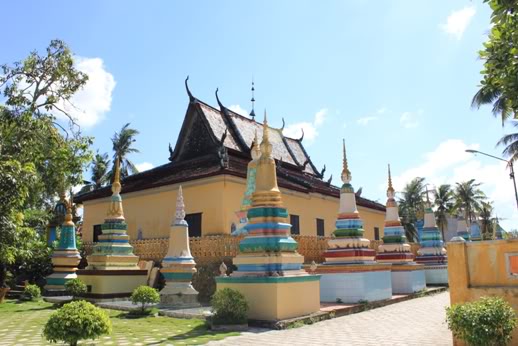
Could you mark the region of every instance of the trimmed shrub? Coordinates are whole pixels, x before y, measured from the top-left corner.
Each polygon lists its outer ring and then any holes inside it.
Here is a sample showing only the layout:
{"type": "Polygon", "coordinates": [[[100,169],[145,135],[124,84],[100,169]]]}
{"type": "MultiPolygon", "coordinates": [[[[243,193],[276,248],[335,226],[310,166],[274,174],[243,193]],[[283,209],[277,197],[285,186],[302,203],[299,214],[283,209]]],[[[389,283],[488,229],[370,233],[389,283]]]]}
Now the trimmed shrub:
{"type": "Polygon", "coordinates": [[[213,322],[215,324],[225,324],[229,325],[236,324],[243,324],[247,323],[248,304],[243,294],[235,290],[229,288],[225,288],[214,293],[211,303],[214,311],[213,322]]]}
{"type": "Polygon", "coordinates": [[[159,294],[157,290],[153,288],[148,286],[143,285],[138,287],[132,292],[131,299],[132,303],[136,305],[141,303],[140,312],[141,314],[145,314],[146,310],[149,312],[150,309],[147,309],[146,308],[146,304],[154,304],[159,302],[160,298],[159,294]]]}
{"type": "Polygon", "coordinates": [[[498,297],[482,297],[480,300],[462,304],[456,304],[451,307],[447,308],[447,320],[448,326],[455,337],[464,341],[470,345],[505,345],[509,343],[512,337],[512,333],[517,324],[517,319],[515,311],[508,302],[498,297]]]}
{"type": "Polygon", "coordinates": [[[65,289],[67,293],[71,295],[75,298],[81,296],[87,292],[87,288],[86,284],[81,281],[81,280],[77,278],[69,280],[65,284],[65,289]]]}
{"type": "Polygon", "coordinates": [[[23,293],[23,298],[27,300],[33,300],[37,299],[41,297],[41,292],[40,288],[36,285],[32,284],[29,284],[25,286],[23,293]]]}
{"type": "Polygon", "coordinates": [[[111,322],[107,314],[101,309],[96,307],[92,304],[85,301],[76,301],[66,304],[51,315],[44,328],[43,333],[45,337],[49,342],[55,343],[62,341],[71,345],[77,345],[79,340],[90,339],[96,339],[102,335],[111,333],[111,322]]]}

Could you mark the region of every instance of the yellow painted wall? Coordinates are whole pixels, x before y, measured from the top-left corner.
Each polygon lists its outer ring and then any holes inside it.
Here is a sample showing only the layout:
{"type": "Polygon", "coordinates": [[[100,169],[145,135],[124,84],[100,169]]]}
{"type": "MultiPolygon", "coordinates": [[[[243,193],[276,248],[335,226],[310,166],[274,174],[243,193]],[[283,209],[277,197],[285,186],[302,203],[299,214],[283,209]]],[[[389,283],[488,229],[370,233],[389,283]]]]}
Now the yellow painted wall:
{"type": "MultiPolygon", "coordinates": [[[[225,175],[182,183],[183,193],[187,214],[202,212],[202,235],[230,233],[232,223],[238,223],[235,213],[240,207],[245,189],[245,179],[225,175]]],[[[138,227],[142,228],[143,238],[154,238],[169,237],[169,226],[174,216],[178,184],[157,188],[125,194],[122,190],[124,212],[128,226],[128,233],[131,239],[136,239],[138,227]]],[[[316,218],[321,218],[325,220],[325,235],[328,236],[334,231],[339,202],[339,199],[319,194],[306,194],[281,188],[284,205],[289,213],[300,216],[300,235],[316,235],[316,218]]],[[[108,206],[109,198],[84,202],[83,240],[88,241],[93,241],[93,226],[103,223],[108,206]]],[[[374,239],[374,227],[379,227],[381,238],[383,234],[384,212],[359,207],[360,214],[364,221],[365,237],[369,239],[374,239]]]]}
{"type": "MultiPolygon", "coordinates": [[[[510,276],[508,267],[506,254],[513,254],[518,255],[518,240],[497,240],[495,241],[485,241],[465,243],[448,243],[447,247],[448,255],[448,276],[450,291],[450,298],[451,304],[466,302],[476,300],[484,296],[500,296],[509,302],[518,313],[518,276],[510,276]]],[[[513,341],[518,342],[518,327],[513,334],[513,341]]]]}

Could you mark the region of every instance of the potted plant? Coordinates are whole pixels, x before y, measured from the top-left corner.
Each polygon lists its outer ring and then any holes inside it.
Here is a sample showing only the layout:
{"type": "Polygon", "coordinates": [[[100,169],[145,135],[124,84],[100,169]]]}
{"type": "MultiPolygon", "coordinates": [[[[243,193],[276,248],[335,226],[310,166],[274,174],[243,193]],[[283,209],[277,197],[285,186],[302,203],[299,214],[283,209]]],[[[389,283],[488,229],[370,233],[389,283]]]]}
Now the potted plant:
{"type": "Polygon", "coordinates": [[[138,287],[133,291],[131,296],[131,300],[134,305],[140,304],[139,308],[130,312],[131,316],[132,315],[142,316],[151,314],[152,310],[149,306],[149,304],[156,304],[160,301],[160,297],[158,291],[154,288],[147,286],[143,285],[138,287]]]}
{"type": "Polygon", "coordinates": [[[517,324],[517,319],[515,311],[508,302],[498,297],[483,297],[476,301],[460,304],[456,304],[451,307],[447,308],[447,323],[455,338],[459,339],[472,346],[483,345],[507,345],[511,340],[513,331],[517,324]]]}
{"type": "Polygon", "coordinates": [[[238,291],[229,288],[225,288],[217,291],[213,296],[212,301],[213,314],[210,321],[212,330],[236,330],[240,331],[248,329],[248,318],[247,316],[249,307],[244,295],[238,291]]]}

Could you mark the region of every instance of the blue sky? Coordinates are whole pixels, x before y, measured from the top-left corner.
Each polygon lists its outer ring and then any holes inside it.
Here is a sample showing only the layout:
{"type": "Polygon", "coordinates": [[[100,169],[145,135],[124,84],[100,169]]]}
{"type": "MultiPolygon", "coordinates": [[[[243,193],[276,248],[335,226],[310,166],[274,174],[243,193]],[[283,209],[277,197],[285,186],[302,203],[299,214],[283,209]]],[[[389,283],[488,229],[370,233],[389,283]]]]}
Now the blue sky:
{"type": "Polygon", "coordinates": [[[434,185],[476,178],[484,183],[483,188],[495,202],[499,216],[507,219],[503,225],[514,229],[518,220],[511,184],[503,166],[496,161],[464,154],[464,149],[473,147],[499,156],[501,150],[494,145],[507,130],[491,116],[489,107],[476,111],[469,107],[480,78],[481,61],[476,57],[489,28],[489,8],[480,1],[407,1],[193,1],[185,2],[161,1],[136,2],[124,1],[53,2],[19,1],[5,4],[4,26],[6,33],[0,37],[0,62],[13,62],[26,56],[32,49],[43,50],[53,38],[64,39],[78,57],[78,67],[89,73],[92,80],[75,101],[83,111],[78,116],[85,133],[95,137],[94,148],[111,153],[110,136],[127,122],[140,130],[137,145],[141,152],[131,158],[143,168],[167,163],[169,141],[175,143],[188,102],[182,81],[190,74],[190,86],[196,97],[216,106],[214,91],[219,86],[221,102],[236,109],[250,110],[250,83],[253,75],[256,83],[256,109],[260,115],[266,107],[272,125],[281,127],[281,116],[287,120],[286,132],[298,138],[301,126],[306,129],[305,145],[318,168],[326,164],[338,184],[341,160],[340,139],[346,138],[354,186],[363,188],[366,197],[385,203],[386,165],[391,163],[397,189],[416,175],[424,176],[434,185]]]}

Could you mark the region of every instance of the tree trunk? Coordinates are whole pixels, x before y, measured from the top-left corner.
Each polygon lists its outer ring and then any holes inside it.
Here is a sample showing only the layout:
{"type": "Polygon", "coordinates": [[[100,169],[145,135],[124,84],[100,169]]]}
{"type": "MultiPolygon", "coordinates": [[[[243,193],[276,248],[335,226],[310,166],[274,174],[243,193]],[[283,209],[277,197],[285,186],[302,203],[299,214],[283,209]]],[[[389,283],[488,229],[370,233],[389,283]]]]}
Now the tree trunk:
{"type": "Polygon", "coordinates": [[[6,282],[7,273],[7,269],[5,265],[1,263],[0,264],[0,288],[7,287],[6,282]]]}

